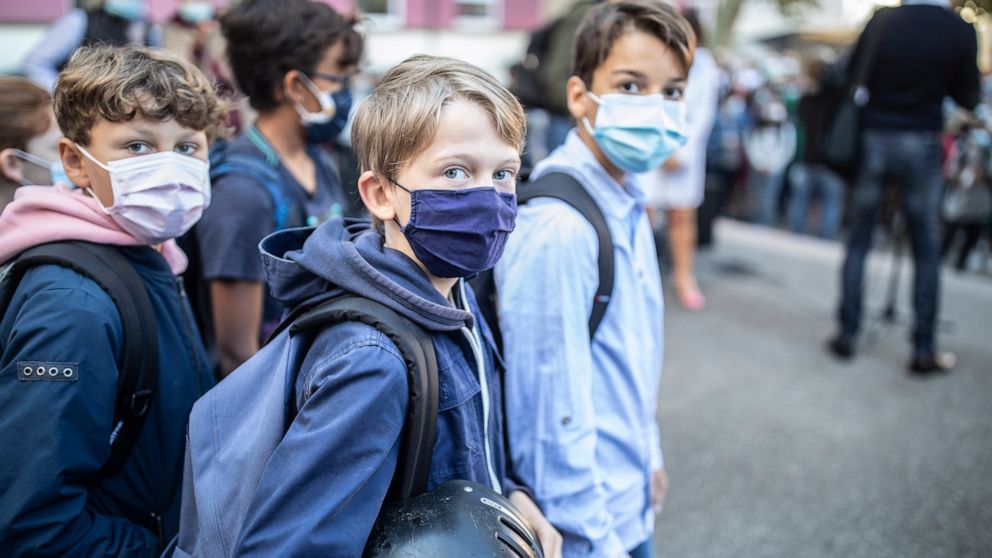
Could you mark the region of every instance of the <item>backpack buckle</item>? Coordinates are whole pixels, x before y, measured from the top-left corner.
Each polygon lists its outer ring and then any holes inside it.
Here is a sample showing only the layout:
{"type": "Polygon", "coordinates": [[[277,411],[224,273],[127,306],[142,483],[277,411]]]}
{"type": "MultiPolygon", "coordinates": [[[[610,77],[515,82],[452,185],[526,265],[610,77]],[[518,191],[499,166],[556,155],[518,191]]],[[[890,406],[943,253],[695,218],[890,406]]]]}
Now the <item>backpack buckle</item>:
{"type": "Polygon", "coordinates": [[[130,411],[133,416],[138,417],[144,416],[147,412],[151,402],[152,390],[148,389],[143,389],[135,392],[130,399],[130,411]]]}

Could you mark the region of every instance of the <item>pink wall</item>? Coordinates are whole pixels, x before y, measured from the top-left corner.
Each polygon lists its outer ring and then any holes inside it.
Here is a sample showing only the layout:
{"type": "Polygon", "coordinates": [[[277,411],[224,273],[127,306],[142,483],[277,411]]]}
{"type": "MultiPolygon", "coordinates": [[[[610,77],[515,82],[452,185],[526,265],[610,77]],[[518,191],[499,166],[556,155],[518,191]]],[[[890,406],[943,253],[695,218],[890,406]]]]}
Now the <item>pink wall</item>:
{"type": "Polygon", "coordinates": [[[529,30],[538,27],[540,23],[539,2],[532,0],[503,0],[503,10],[502,17],[503,27],[509,29],[522,29],[529,30]]]}
{"type": "MultiPolygon", "coordinates": [[[[70,0],[1,0],[0,5],[0,23],[43,23],[52,21],[67,12],[74,3],[70,0]]],[[[442,29],[452,26],[457,14],[456,0],[405,0],[406,26],[413,28],[442,29]]],[[[502,0],[502,10],[501,17],[502,27],[509,29],[532,29],[538,25],[540,17],[539,10],[540,2],[533,0],[502,0]]],[[[157,22],[165,21],[174,14],[180,0],[147,0],[150,20],[157,22]]],[[[326,3],[342,13],[348,13],[356,6],[356,0],[318,0],[326,3]]],[[[230,0],[212,0],[213,4],[219,8],[227,5],[230,0]]]]}
{"type": "Polygon", "coordinates": [[[455,7],[454,0],[406,0],[406,23],[408,27],[417,28],[442,28],[447,26],[454,17],[455,13],[455,7]]]}
{"type": "Polygon", "coordinates": [[[69,10],[71,0],[30,0],[32,1],[3,0],[0,4],[0,23],[46,23],[58,18],[69,10]]]}

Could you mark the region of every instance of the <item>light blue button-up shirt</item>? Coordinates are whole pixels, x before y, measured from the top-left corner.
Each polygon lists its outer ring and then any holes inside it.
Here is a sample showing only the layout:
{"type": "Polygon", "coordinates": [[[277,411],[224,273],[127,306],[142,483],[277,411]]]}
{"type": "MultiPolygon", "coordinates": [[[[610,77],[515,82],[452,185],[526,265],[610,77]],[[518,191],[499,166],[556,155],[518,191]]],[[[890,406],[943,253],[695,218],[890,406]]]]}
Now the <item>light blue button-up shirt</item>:
{"type": "Polygon", "coordinates": [[[645,194],[630,174],[621,185],[611,178],[573,129],[564,143],[534,169],[534,177],[561,170],[578,179],[604,212],[614,243],[615,281],[611,301],[593,340],[589,340],[588,322],[598,281],[598,243],[594,228],[580,213],[559,200],[536,199],[519,208],[517,221],[495,273],[506,364],[505,392],[511,455],[518,476],[531,487],[546,516],[565,537],[565,556],[621,557],[649,537],[654,527],[649,495],[651,471],[663,467],[656,414],[663,355],[663,297],[654,240],[644,207],[645,194]]]}

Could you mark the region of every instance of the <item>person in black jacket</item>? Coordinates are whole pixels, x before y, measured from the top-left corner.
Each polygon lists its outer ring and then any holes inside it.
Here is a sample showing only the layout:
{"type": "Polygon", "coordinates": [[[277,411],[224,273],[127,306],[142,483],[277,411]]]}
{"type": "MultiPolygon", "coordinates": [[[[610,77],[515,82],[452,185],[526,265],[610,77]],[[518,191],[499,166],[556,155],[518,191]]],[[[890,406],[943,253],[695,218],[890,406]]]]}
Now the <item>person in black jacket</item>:
{"type": "Polygon", "coordinates": [[[946,96],[970,111],[980,102],[980,80],[977,65],[977,41],[975,29],[950,10],[946,0],[905,0],[900,7],[880,9],[866,25],[853,54],[851,68],[856,68],[874,40],[878,42],[866,84],[870,97],[863,114],[863,142],[862,163],[855,180],[851,206],[852,226],[842,273],[842,289],[839,307],[839,334],[828,344],[831,351],[842,359],[853,356],[862,313],[862,286],[865,261],[882,197],[882,180],[891,179],[899,188],[915,265],[913,292],[915,320],[910,371],[925,374],[948,370],[954,365],[954,355],[936,350],[935,326],[938,311],[940,226],[942,103],[946,96]]]}

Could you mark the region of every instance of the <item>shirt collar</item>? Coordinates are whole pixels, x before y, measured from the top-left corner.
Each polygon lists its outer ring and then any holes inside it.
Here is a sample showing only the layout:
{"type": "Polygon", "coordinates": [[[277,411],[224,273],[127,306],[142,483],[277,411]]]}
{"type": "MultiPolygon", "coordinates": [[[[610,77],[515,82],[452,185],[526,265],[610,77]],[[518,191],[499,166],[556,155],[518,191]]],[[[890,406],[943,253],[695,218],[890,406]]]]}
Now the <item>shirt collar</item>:
{"type": "Polygon", "coordinates": [[[574,128],[568,134],[563,145],[538,166],[536,170],[541,170],[540,174],[545,174],[555,167],[559,169],[570,168],[579,171],[589,192],[605,212],[617,218],[627,218],[632,211],[640,211],[645,205],[646,195],[635,174],[625,173],[622,188],[617,183],[602,166],[574,128]]]}
{"type": "Polygon", "coordinates": [[[902,5],[931,5],[940,7],[951,8],[950,4],[948,0],[903,0],[902,5]]]}

